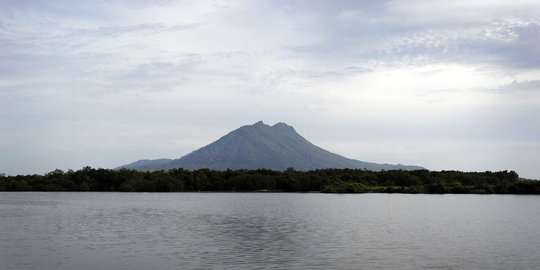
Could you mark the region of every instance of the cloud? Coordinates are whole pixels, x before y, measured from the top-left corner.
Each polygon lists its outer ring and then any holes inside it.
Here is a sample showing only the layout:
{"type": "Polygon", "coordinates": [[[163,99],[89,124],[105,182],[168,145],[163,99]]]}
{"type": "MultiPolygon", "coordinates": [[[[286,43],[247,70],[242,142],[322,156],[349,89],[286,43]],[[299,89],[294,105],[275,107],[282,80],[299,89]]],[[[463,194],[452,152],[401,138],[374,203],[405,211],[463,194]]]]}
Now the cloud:
{"type": "MultiPolygon", "coordinates": [[[[506,168],[503,162],[528,164],[526,160],[511,161],[500,158],[497,167],[485,160],[486,156],[506,153],[510,156],[539,157],[532,149],[537,145],[540,127],[536,124],[540,109],[539,87],[540,69],[539,54],[540,4],[536,1],[284,1],[91,1],[81,3],[64,0],[51,2],[22,0],[0,2],[0,112],[1,170],[10,173],[96,165],[112,167],[140,158],[181,156],[239,126],[260,120],[292,124],[308,138],[342,154],[370,161],[427,164],[434,168],[466,169],[506,168]],[[460,154],[447,150],[471,147],[484,154],[471,153],[466,166],[459,162],[460,154]],[[428,158],[424,156],[426,148],[431,151],[428,158]],[[31,165],[25,165],[24,160],[33,160],[31,165]],[[473,147],[482,141],[482,147],[473,147]]],[[[520,169],[533,177],[540,176],[538,169],[525,166],[520,169]]]]}
{"type": "Polygon", "coordinates": [[[495,2],[491,5],[473,4],[458,1],[451,3],[435,1],[426,2],[408,1],[406,2],[381,2],[376,5],[364,6],[364,2],[357,2],[356,6],[350,3],[334,8],[320,9],[318,24],[302,25],[302,28],[316,31],[323,37],[317,42],[304,46],[294,47],[295,52],[320,61],[353,62],[398,63],[407,62],[412,64],[421,63],[445,62],[457,64],[491,64],[510,69],[515,68],[538,68],[535,43],[538,36],[536,32],[538,13],[538,3],[526,2],[518,4],[508,4],[508,2],[495,2]]]}
{"type": "Polygon", "coordinates": [[[540,92],[540,80],[536,80],[518,81],[514,80],[509,84],[500,86],[497,90],[504,91],[535,91],[540,92]]]}
{"type": "Polygon", "coordinates": [[[169,26],[158,23],[154,24],[142,24],[134,25],[116,26],[100,27],[96,29],[74,29],[71,31],[71,35],[78,36],[94,36],[100,38],[114,38],[118,37],[122,35],[134,33],[141,33],[145,35],[159,34],[160,33],[167,32],[182,31],[195,28],[199,25],[197,24],[175,25],[169,26]]]}

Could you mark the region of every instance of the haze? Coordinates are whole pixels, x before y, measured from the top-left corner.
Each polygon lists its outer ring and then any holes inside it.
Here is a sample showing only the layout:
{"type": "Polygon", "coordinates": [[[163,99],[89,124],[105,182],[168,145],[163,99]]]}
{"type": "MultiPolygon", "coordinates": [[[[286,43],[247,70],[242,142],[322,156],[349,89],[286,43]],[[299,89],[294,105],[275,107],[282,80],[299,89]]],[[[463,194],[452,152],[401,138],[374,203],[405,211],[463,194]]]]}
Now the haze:
{"type": "Polygon", "coordinates": [[[371,162],[413,164],[433,170],[449,169],[470,171],[515,170],[523,177],[540,178],[540,5],[538,1],[156,1],[41,1],[7,0],[0,3],[0,173],[13,174],[43,173],[55,169],[78,169],[84,166],[111,168],[142,158],[178,158],[217,139],[233,129],[262,120],[267,123],[285,122],[318,146],[347,157],[371,162]]]}

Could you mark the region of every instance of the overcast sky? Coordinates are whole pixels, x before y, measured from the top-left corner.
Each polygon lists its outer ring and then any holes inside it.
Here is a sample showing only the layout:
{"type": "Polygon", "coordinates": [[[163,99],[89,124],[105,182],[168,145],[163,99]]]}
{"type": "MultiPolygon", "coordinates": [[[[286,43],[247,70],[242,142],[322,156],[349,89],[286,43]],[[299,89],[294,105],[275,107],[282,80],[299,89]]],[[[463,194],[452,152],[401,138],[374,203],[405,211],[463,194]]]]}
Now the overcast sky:
{"type": "Polygon", "coordinates": [[[420,165],[432,170],[452,169],[469,171],[516,170],[522,177],[540,178],[540,1],[377,1],[166,1],[86,1],[56,0],[52,1],[2,0],[0,4],[0,173],[13,174],[43,173],[55,169],[79,169],[85,166],[111,168],[144,158],[178,158],[215,140],[236,128],[262,120],[268,124],[284,121],[313,143],[333,152],[363,161],[420,165]]]}

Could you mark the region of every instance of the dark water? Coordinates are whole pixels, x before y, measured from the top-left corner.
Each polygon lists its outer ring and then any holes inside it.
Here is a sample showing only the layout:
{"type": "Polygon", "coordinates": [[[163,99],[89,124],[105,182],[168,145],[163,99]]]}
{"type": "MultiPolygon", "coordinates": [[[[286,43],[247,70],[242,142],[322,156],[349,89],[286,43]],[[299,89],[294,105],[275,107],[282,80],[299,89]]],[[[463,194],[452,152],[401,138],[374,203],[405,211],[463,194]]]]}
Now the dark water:
{"type": "Polygon", "coordinates": [[[178,193],[174,194],[100,193],[0,193],[0,269],[270,269],[540,269],[540,196],[483,195],[416,195],[382,194],[344,195],[259,193],[178,193]]]}

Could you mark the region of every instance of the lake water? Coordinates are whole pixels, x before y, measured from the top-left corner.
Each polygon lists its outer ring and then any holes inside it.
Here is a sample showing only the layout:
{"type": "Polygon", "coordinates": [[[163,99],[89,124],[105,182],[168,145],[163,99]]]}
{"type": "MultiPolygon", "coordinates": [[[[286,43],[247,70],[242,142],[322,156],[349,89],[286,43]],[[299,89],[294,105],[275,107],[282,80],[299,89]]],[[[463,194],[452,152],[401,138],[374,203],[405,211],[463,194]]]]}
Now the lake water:
{"type": "Polygon", "coordinates": [[[302,193],[0,193],[0,269],[270,269],[533,269],[540,269],[540,196],[481,195],[330,194],[302,193]]]}

